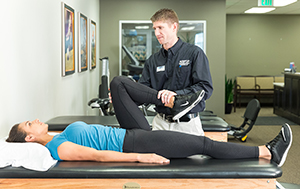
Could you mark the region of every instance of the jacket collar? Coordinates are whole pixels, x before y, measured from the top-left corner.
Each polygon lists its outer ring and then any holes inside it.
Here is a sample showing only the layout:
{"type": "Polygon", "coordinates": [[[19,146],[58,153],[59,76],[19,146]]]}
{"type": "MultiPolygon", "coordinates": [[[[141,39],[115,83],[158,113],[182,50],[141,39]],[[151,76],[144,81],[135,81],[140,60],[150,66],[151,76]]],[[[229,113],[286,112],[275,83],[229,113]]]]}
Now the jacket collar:
{"type": "Polygon", "coordinates": [[[168,57],[167,56],[169,50],[172,54],[173,55],[174,55],[178,52],[180,48],[183,43],[181,39],[178,37],[178,41],[170,48],[167,50],[165,50],[162,46],[161,51],[164,57],[168,57]]]}

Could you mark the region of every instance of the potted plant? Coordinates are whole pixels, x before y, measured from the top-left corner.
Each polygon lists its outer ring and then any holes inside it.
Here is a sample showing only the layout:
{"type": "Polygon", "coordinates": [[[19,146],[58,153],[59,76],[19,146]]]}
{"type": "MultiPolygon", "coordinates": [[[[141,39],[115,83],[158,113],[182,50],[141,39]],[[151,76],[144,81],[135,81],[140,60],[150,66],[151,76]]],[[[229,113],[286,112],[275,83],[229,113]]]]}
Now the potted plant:
{"type": "Polygon", "coordinates": [[[227,75],[225,75],[225,114],[230,114],[232,110],[233,102],[233,91],[235,84],[235,80],[231,79],[229,79],[228,80],[227,75]]]}

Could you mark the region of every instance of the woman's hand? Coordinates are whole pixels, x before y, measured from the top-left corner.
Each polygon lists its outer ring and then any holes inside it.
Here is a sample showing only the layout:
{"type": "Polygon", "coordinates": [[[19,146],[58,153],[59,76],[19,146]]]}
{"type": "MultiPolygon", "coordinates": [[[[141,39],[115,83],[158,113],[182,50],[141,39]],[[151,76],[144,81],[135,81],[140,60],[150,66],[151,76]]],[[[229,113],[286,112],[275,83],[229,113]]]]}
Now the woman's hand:
{"type": "Polygon", "coordinates": [[[170,160],[166,158],[165,158],[162,156],[155,154],[138,154],[138,157],[137,155],[138,162],[145,163],[150,163],[165,164],[169,164],[170,162],[170,160]]]}

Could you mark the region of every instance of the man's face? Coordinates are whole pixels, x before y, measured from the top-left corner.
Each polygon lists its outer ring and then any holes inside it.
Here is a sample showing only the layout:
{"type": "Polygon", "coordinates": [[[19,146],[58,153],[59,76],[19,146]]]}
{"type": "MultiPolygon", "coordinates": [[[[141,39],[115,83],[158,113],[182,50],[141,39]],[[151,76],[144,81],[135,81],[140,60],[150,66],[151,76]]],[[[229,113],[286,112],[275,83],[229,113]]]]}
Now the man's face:
{"type": "Polygon", "coordinates": [[[175,38],[177,38],[177,23],[174,23],[172,24],[168,22],[160,21],[157,21],[153,22],[153,28],[155,32],[155,35],[157,39],[161,45],[165,45],[171,42],[175,38]]]}

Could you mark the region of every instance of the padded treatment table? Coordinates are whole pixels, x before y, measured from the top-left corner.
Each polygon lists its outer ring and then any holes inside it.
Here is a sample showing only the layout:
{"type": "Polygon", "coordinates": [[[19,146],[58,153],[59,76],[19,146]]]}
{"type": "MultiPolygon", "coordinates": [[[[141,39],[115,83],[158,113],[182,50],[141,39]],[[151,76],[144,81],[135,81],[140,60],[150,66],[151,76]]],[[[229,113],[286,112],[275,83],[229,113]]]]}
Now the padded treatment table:
{"type": "MultiPolygon", "coordinates": [[[[49,125],[48,130],[51,131],[61,131],[65,129],[68,125],[76,121],[82,121],[87,123],[88,124],[99,124],[107,126],[119,127],[119,124],[115,116],[58,116],[47,121],[46,123],[49,125]]],[[[206,136],[214,140],[223,141],[227,141],[227,133],[230,129],[230,128],[226,122],[221,118],[216,116],[200,116],[201,118],[202,126],[206,136]]],[[[154,116],[145,116],[151,126],[152,123],[152,119],[153,121],[154,116]]]]}
{"type": "Polygon", "coordinates": [[[106,188],[121,188],[125,183],[132,182],[138,183],[143,188],[173,188],[220,188],[224,189],[229,188],[242,188],[246,185],[246,188],[276,188],[276,179],[282,175],[282,169],[266,160],[262,159],[226,160],[221,160],[213,159],[207,156],[197,155],[182,159],[171,159],[170,164],[166,165],[147,164],[139,163],[113,163],[64,161],[58,163],[52,168],[45,172],[39,172],[28,170],[22,168],[8,167],[0,169],[0,187],[7,188],[20,187],[35,188],[36,186],[51,187],[59,186],[59,188],[83,188],[87,187],[106,188]]]}
{"type": "MultiPolygon", "coordinates": [[[[135,163],[111,163],[91,162],[65,161],[59,162],[49,170],[45,172],[38,172],[25,169],[21,167],[16,168],[12,167],[0,168],[0,188],[17,188],[22,187],[33,188],[40,186],[47,188],[59,187],[60,188],[108,188],[112,189],[129,188],[139,188],[131,183],[139,185],[143,189],[148,188],[154,189],[158,188],[171,189],[178,188],[182,189],[201,188],[220,188],[225,189],[244,188],[242,187],[251,188],[276,189],[276,179],[282,175],[282,170],[274,164],[264,159],[223,160],[214,159],[207,156],[197,155],[188,158],[180,159],[171,159],[170,164],[166,165],[135,163]]],[[[83,121],[90,124],[94,123],[118,127],[119,125],[115,117],[111,116],[61,116],[51,119],[46,122],[49,126],[49,130],[54,131],[62,131],[66,126],[75,121],[83,121]]],[[[203,127],[206,133],[225,133],[227,138],[228,125],[223,119],[216,117],[209,119],[209,117],[201,116],[203,127]]],[[[153,117],[146,117],[151,124],[153,117]]]]}

